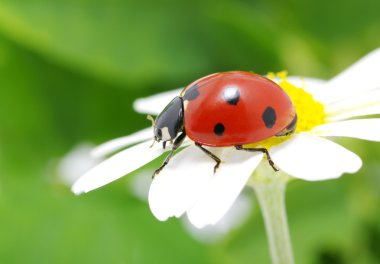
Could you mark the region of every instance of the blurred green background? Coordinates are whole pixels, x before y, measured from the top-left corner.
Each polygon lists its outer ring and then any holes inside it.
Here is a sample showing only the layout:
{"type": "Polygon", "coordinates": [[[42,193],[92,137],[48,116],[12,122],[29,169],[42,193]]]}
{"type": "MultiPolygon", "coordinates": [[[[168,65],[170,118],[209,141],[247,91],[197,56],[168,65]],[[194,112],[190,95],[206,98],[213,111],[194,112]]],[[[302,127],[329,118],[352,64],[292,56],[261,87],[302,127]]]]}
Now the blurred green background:
{"type": "MultiPolygon", "coordinates": [[[[130,179],[126,177],[94,192],[77,197],[58,179],[57,168],[60,159],[77,144],[86,141],[98,144],[110,139],[128,134],[149,125],[144,116],[134,113],[131,105],[135,98],[183,86],[195,79],[213,72],[229,70],[251,70],[264,74],[268,71],[288,70],[292,75],[302,75],[328,79],[368,52],[380,46],[380,0],[348,1],[304,1],[298,0],[276,1],[221,0],[217,1],[45,0],[0,0],[0,263],[269,263],[269,254],[263,224],[259,210],[256,206],[244,224],[213,243],[204,243],[193,238],[178,219],[161,223],[153,217],[147,204],[136,197],[128,187],[130,179]]],[[[296,263],[380,263],[380,144],[351,140],[341,142],[364,159],[364,167],[355,175],[347,175],[338,180],[313,183],[300,181],[291,182],[287,192],[287,205],[296,263]]]]}

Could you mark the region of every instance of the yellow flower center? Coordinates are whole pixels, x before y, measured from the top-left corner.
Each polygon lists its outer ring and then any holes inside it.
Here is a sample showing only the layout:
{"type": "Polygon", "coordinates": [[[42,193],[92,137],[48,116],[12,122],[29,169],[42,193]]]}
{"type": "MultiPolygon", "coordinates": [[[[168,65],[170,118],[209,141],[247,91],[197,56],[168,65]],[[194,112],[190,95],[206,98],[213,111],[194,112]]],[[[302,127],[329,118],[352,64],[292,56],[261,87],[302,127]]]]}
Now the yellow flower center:
{"type": "MultiPolygon", "coordinates": [[[[277,76],[280,80],[279,85],[288,95],[291,99],[295,107],[298,118],[297,123],[296,133],[310,130],[314,127],[321,124],[325,123],[326,116],[323,104],[315,100],[311,94],[307,92],[301,87],[297,87],[289,82],[287,80],[287,72],[283,71],[276,74],[274,73],[268,73],[268,79],[274,80],[277,76]]],[[[290,134],[289,136],[273,137],[266,139],[262,141],[250,144],[244,145],[247,149],[248,147],[252,148],[259,147],[269,148],[282,142],[290,138],[291,136],[290,134]]]]}

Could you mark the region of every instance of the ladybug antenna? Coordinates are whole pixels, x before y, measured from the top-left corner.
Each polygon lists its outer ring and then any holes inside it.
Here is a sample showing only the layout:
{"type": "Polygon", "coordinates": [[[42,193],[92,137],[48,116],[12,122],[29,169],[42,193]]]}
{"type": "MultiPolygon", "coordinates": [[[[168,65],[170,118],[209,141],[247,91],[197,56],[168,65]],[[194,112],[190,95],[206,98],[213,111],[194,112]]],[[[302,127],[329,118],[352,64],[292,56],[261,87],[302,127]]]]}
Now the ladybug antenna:
{"type": "Polygon", "coordinates": [[[155,124],[155,120],[151,115],[147,115],[147,119],[151,121],[152,122],[152,126],[156,125],[155,124]]]}
{"type": "MultiPolygon", "coordinates": [[[[147,115],[147,119],[151,121],[152,123],[153,128],[155,125],[155,120],[151,115],[147,115]]],[[[156,141],[158,141],[156,136],[154,136],[153,139],[153,141],[150,147],[151,148],[153,147],[156,141]]]]}
{"type": "Polygon", "coordinates": [[[157,140],[156,141],[156,137],[153,137],[153,141],[151,145],[150,144],[150,148],[152,148],[157,140]]]}

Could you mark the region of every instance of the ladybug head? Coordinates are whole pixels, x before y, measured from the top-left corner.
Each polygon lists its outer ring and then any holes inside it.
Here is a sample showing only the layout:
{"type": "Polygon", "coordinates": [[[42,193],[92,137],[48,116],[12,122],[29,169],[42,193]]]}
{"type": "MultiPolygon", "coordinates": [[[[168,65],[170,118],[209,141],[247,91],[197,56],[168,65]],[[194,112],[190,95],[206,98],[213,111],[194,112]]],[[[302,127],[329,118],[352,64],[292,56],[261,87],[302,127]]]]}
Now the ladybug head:
{"type": "Polygon", "coordinates": [[[177,134],[183,130],[183,102],[182,98],[177,96],[169,103],[157,117],[154,123],[154,140],[158,142],[163,141],[163,142],[170,141],[174,140],[177,136],[177,134]]]}

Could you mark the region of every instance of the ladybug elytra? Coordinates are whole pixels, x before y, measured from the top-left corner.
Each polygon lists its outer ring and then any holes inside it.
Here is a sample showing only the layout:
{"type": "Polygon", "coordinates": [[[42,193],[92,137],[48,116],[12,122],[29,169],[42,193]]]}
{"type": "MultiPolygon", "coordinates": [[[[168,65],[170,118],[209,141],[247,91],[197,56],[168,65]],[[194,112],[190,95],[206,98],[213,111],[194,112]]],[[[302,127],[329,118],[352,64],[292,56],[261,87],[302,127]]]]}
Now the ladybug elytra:
{"type": "Polygon", "coordinates": [[[258,151],[265,153],[270,164],[274,170],[278,170],[271,159],[266,148],[243,148],[243,145],[257,142],[275,136],[285,136],[295,132],[297,121],[297,115],[292,101],[279,85],[264,77],[250,72],[238,71],[233,71],[212,74],[197,80],[184,88],[180,95],[174,98],[157,117],[154,123],[154,141],[163,141],[164,149],[167,141],[172,142],[172,149],[161,166],[155,171],[154,175],[158,174],[168,163],[175,151],[183,142],[187,135],[196,145],[216,162],[214,173],[222,160],[202,146],[219,147],[235,146],[237,150],[258,151]]]}

